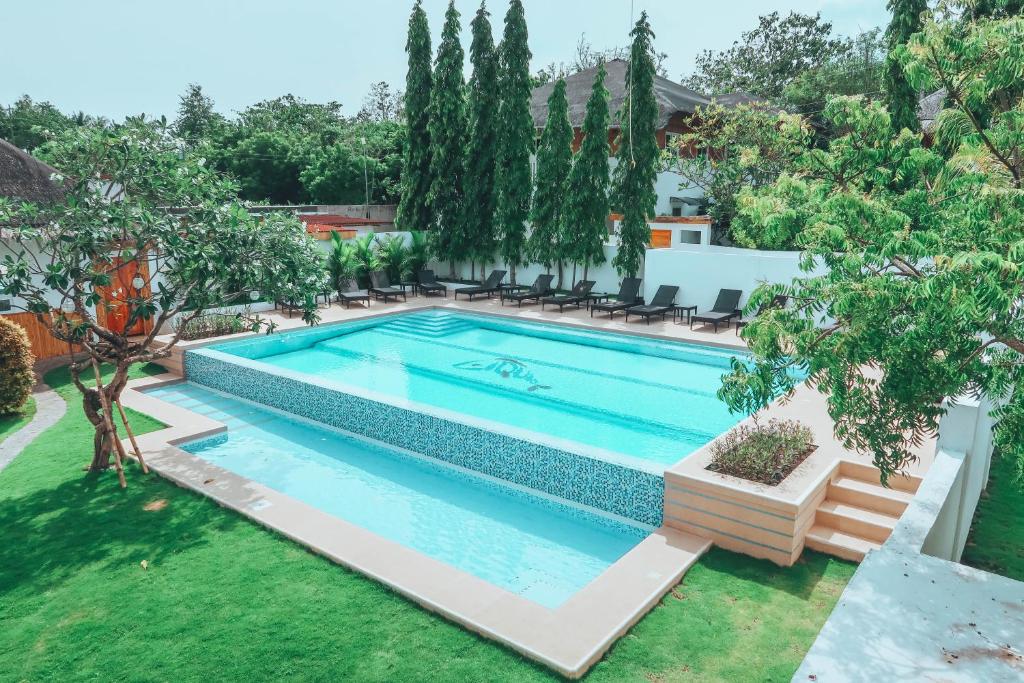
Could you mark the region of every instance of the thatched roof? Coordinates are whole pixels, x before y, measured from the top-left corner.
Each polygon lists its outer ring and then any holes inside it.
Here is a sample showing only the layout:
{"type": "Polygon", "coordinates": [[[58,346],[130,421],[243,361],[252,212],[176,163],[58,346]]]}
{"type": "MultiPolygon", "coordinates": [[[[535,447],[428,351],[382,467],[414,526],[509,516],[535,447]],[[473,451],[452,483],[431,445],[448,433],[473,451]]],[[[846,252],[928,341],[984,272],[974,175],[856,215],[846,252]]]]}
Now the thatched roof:
{"type": "Polygon", "coordinates": [[[0,196],[40,204],[44,204],[63,201],[64,189],[50,178],[51,174],[56,173],[56,169],[38,160],[5,140],[0,139],[0,196]]]}
{"type": "MultiPolygon", "coordinates": [[[[659,109],[658,128],[666,126],[672,115],[679,112],[691,114],[696,108],[708,105],[711,101],[700,94],[664,77],[656,76],[654,84],[655,94],[659,109]]],[[[586,107],[597,71],[597,67],[592,67],[571,75],[565,78],[570,120],[574,127],[581,127],[585,116],[586,107]]],[[[618,128],[618,113],[625,99],[627,62],[619,58],[606,63],[607,76],[604,83],[610,94],[609,107],[612,114],[612,128],[618,128]]],[[[547,117],[547,101],[555,84],[551,82],[533,89],[531,103],[531,111],[536,127],[541,128],[545,125],[547,117]]]]}

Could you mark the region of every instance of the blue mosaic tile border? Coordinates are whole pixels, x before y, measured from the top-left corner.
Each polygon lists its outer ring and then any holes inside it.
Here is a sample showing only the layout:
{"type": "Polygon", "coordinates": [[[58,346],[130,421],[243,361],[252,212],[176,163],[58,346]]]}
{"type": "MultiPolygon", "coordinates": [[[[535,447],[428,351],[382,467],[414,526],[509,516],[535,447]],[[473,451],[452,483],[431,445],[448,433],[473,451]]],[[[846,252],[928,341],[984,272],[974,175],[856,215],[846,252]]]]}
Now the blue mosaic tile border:
{"type": "Polygon", "coordinates": [[[662,524],[664,481],[660,475],[534,443],[512,436],[351,394],[332,387],[318,385],[275,372],[268,366],[213,350],[186,351],[184,363],[186,377],[191,381],[309,419],[539,491],[656,527],[662,524]]]}

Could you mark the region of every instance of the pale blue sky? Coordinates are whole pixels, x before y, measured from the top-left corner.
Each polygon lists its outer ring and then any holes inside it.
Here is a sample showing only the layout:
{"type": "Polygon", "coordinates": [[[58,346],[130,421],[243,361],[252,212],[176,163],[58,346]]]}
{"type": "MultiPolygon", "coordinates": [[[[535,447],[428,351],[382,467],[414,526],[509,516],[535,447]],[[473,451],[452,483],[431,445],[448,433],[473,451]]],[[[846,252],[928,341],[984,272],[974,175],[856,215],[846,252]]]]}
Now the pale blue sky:
{"type": "MultiPolygon", "coordinates": [[[[174,115],[179,95],[189,82],[199,82],[215,100],[219,111],[229,114],[259,100],[290,93],[315,101],[339,100],[347,114],[356,114],[371,83],[384,80],[401,89],[405,74],[404,40],[412,0],[107,0],[100,3],[77,0],[2,0],[4,36],[0,46],[0,105],[7,106],[24,93],[66,109],[118,118],[135,113],[174,115]]],[[[885,0],[787,0],[769,3],[752,0],[633,0],[636,15],[645,8],[651,17],[658,51],[668,52],[668,73],[675,79],[692,70],[693,58],[703,48],[724,48],[756,22],[757,15],[773,11],[820,12],[846,35],[887,23],[885,0]]],[[[596,49],[627,43],[631,0],[524,0],[535,67],[572,58],[579,35],[584,32],[596,49]]],[[[435,48],[447,0],[425,0],[435,48]]],[[[463,16],[463,45],[469,48],[468,24],[479,3],[474,0],[456,1],[463,16]]],[[[496,37],[507,5],[503,0],[489,0],[496,37]]]]}

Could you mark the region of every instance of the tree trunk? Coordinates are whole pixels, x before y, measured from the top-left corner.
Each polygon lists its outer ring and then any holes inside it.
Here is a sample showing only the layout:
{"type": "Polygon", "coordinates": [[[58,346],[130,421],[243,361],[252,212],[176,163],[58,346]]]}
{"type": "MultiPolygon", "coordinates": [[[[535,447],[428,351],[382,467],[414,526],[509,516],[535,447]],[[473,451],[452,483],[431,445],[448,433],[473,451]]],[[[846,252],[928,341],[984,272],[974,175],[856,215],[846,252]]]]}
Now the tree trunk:
{"type": "Polygon", "coordinates": [[[563,290],[564,268],[564,264],[562,260],[559,260],[557,264],[557,284],[556,289],[563,290]]]}
{"type": "Polygon", "coordinates": [[[516,266],[514,263],[509,266],[510,278],[510,284],[514,285],[517,284],[516,279],[516,266]]]}
{"type": "MultiPolygon", "coordinates": [[[[97,472],[111,468],[111,459],[121,447],[116,429],[116,419],[112,409],[104,412],[104,405],[112,406],[118,401],[127,381],[127,367],[119,364],[108,384],[86,389],[83,398],[83,408],[87,418],[94,427],[93,458],[87,470],[97,472]]],[[[77,380],[80,369],[72,369],[77,380]]],[[[80,389],[85,388],[76,381],[80,389]]]]}
{"type": "Polygon", "coordinates": [[[449,261],[450,271],[450,278],[454,280],[456,276],[455,263],[454,259],[453,259],[449,261]]]}
{"type": "MultiPolygon", "coordinates": [[[[583,273],[583,279],[586,280],[588,279],[588,274],[589,262],[584,262],[583,273]]],[[[576,266],[574,262],[574,271],[576,266]]]]}
{"type": "Polygon", "coordinates": [[[474,259],[471,259],[471,276],[470,280],[476,281],[475,273],[476,263],[474,259]]]}

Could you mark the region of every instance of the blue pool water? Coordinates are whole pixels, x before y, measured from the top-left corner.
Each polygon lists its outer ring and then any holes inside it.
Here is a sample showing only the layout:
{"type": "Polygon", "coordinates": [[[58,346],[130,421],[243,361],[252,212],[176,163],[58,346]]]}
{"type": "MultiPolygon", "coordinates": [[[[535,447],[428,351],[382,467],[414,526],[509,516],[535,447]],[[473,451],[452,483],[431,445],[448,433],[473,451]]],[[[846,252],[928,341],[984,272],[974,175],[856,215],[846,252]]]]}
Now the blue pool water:
{"type": "Polygon", "coordinates": [[[227,433],[181,446],[194,455],[492,583],[547,607],[557,607],[638,543],[649,530],[530,493],[430,459],[415,456],[311,423],[188,382],[151,390],[148,394],[225,423],[227,433]]]}
{"type": "Polygon", "coordinates": [[[672,464],[735,425],[743,416],[732,414],[716,396],[721,376],[728,370],[733,351],[603,332],[444,311],[425,311],[360,322],[276,335],[214,346],[216,350],[308,375],[311,382],[326,380],[495,422],[661,464],[672,464]]]}

